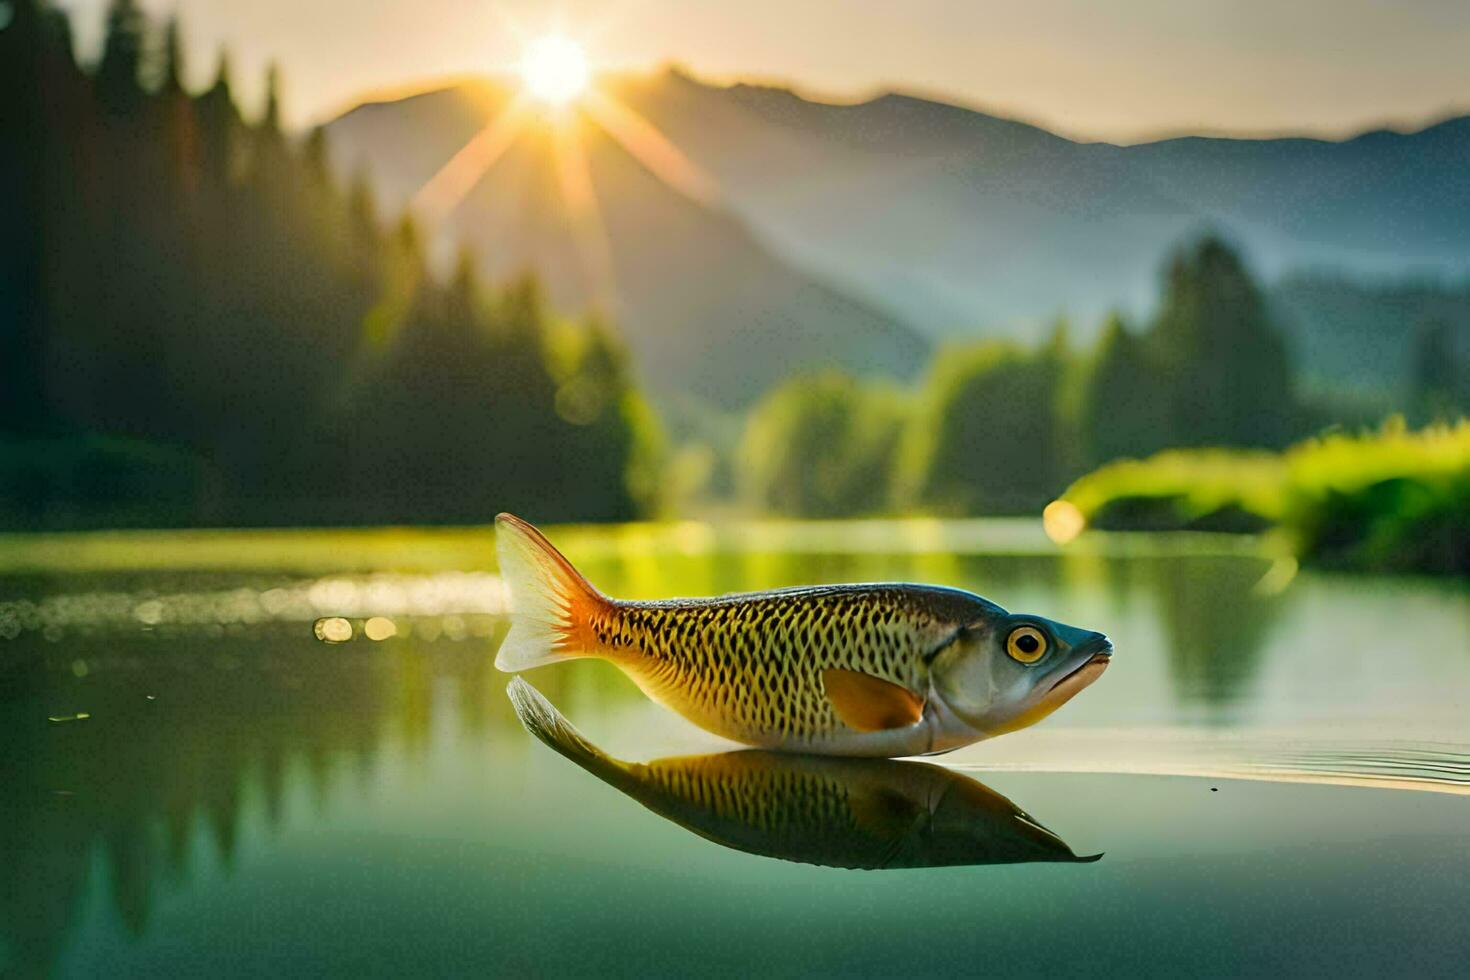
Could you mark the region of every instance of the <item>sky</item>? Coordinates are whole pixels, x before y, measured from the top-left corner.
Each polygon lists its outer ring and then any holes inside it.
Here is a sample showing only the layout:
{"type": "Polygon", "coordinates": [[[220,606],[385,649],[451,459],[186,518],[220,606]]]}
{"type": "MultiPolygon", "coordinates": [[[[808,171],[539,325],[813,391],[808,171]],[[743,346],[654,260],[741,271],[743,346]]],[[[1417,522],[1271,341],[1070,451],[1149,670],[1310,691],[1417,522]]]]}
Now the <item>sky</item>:
{"type": "MultiPolygon", "coordinates": [[[[524,37],[556,31],[584,41],[594,62],[619,70],[650,69],[675,61],[702,79],[788,82],[808,96],[846,102],[890,89],[928,95],[1031,121],[1071,136],[1126,142],[1186,132],[1260,135],[1293,132],[1340,136],[1382,124],[1412,128],[1470,108],[1470,3],[1465,0],[967,0],[349,0],[140,0],[150,12],[181,14],[193,59],[190,75],[202,85],[222,44],[230,47],[242,97],[258,99],[258,80],[268,59],[279,59],[285,76],[288,122],[301,125],[329,118],[369,93],[416,87],[447,77],[512,70],[524,37]]],[[[53,0],[78,15],[79,46],[95,45],[105,0],[53,0]]]]}

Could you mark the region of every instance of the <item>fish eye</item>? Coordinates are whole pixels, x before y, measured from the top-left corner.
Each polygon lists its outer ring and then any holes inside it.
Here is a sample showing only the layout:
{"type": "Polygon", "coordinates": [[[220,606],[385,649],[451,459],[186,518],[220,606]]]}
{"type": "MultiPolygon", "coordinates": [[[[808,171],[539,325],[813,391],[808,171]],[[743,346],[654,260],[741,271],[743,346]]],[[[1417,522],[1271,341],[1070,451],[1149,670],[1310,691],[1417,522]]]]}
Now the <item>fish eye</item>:
{"type": "Polygon", "coordinates": [[[1040,660],[1046,653],[1049,645],[1045,634],[1033,626],[1019,626],[1008,635],[1006,642],[1007,653],[1013,659],[1024,664],[1032,664],[1040,660]]]}

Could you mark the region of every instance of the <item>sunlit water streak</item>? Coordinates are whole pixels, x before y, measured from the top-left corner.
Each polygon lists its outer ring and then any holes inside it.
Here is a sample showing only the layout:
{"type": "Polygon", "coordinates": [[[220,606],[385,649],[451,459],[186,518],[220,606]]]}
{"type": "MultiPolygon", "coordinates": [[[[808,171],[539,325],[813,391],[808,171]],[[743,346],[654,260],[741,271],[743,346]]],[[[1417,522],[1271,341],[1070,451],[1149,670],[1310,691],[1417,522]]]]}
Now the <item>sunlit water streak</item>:
{"type": "Polygon", "coordinates": [[[268,588],[238,588],[179,592],[102,590],[56,593],[40,597],[0,601],[0,639],[14,639],[27,632],[41,632],[47,639],[60,640],[68,631],[127,632],[158,628],[181,630],[197,627],[252,626],[269,623],[311,623],[323,617],[374,618],[470,617],[476,624],[475,635],[490,636],[494,625],[486,617],[502,618],[507,604],[500,576],[485,572],[443,572],[423,575],[388,573],[357,576],[336,575],[290,582],[268,588]]]}
{"type": "Polygon", "coordinates": [[[994,741],[941,760],[957,769],[973,772],[1046,772],[1163,775],[1376,787],[1470,795],[1470,745],[1451,742],[1400,740],[1373,740],[1308,729],[1273,729],[1215,733],[1180,727],[1136,729],[1036,729],[1021,739],[994,741]]]}

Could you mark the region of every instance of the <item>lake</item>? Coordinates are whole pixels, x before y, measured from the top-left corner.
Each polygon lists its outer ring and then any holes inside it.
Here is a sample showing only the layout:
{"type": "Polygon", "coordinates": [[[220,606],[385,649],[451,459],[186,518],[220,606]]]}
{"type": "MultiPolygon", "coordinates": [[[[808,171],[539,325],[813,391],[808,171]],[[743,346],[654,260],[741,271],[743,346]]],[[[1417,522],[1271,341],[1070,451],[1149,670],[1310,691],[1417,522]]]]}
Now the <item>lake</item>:
{"type": "Polygon", "coordinates": [[[583,766],[527,732],[491,663],[504,623],[490,530],[106,534],[0,538],[0,974],[7,975],[750,975],[1097,974],[1458,974],[1470,953],[1470,587],[1463,581],[1340,575],[1302,570],[1245,539],[1093,534],[1058,552],[1031,522],[905,522],[551,529],[551,537],[608,593],[634,599],[824,582],[908,580],[970,588],[1004,605],[1110,633],[1118,652],[1104,678],[1039,726],[933,760],[837,766],[741,753],[649,702],[615,670],[592,661],[540,668],[524,677],[585,741],[583,766]]]}

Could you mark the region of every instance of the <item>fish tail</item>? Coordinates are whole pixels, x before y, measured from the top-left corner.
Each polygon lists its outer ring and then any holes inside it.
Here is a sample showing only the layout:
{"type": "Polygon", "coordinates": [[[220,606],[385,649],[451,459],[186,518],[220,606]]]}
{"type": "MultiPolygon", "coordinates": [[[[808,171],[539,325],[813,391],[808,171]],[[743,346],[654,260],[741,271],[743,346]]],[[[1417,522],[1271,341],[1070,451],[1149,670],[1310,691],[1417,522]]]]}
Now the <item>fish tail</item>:
{"type": "Polygon", "coordinates": [[[565,659],[595,654],[591,620],[610,604],[534,526],[512,515],[503,513],[496,518],[496,543],[500,573],[509,593],[511,627],[497,654],[494,666],[510,673],[565,659]]]}
{"type": "Polygon", "coordinates": [[[507,688],[507,694],[520,721],[531,734],[550,748],[581,767],[606,779],[615,780],[625,772],[625,766],[591,743],[556,710],[543,695],[519,676],[512,679],[507,688]]]}

